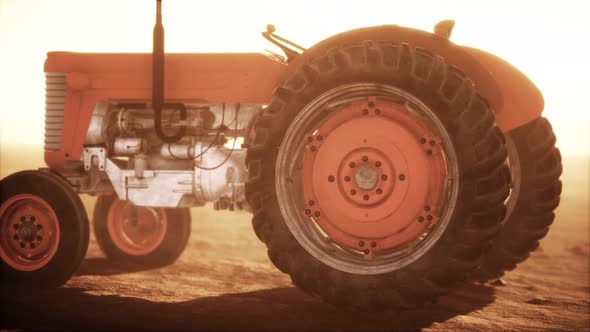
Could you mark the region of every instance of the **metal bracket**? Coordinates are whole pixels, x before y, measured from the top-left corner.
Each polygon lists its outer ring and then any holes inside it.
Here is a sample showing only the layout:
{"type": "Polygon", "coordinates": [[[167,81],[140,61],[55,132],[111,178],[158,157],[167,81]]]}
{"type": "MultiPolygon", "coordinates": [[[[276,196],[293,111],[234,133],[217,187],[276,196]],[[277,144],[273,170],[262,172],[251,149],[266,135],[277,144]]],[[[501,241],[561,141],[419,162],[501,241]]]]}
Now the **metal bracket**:
{"type": "Polygon", "coordinates": [[[88,172],[93,166],[97,166],[100,171],[104,171],[106,162],[106,149],[102,147],[88,147],[84,149],[82,158],[84,165],[84,169],[88,172]]]}

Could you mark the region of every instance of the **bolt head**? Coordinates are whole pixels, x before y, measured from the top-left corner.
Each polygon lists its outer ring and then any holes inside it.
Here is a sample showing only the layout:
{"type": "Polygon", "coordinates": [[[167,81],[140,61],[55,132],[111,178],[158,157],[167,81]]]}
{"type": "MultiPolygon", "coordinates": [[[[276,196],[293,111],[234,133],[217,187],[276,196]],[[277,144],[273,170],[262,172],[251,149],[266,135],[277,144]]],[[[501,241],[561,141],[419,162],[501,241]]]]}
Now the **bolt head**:
{"type": "Polygon", "coordinates": [[[425,144],[427,142],[426,138],[421,138],[420,141],[421,144],[425,144]]]}
{"type": "Polygon", "coordinates": [[[21,222],[25,222],[26,221],[26,217],[25,216],[21,216],[20,219],[21,222]]]}
{"type": "Polygon", "coordinates": [[[306,209],[305,212],[306,215],[310,215],[311,214],[311,210],[310,209],[306,209]]]}
{"type": "Polygon", "coordinates": [[[363,198],[365,201],[368,201],[370,197],[368,196],[370,195],[364,195],[363,198]]]}
{"type": "Polygon", "coordinates": [[[372,241],[371,243],[371,247],[375,248],[376,246],[377,245],[375,241],[372,241]]]}
{"type": "Polygon", "coordinates": [[[345,182],[349,182],[351,180],[350,176],[345,176],[344,179],[345,182]]]}
{"type": "Polygon", "coordinates": [[[351,191],[350,189],[350,195],[356,195],[356,190],[352,189],[351,191]]]}
{"type": "Polygon", "coordinates": [[[418,217],[418,221],[421,222],[425,221],[424,220],[424,218],[425,217],[422,216],[418,217]]]}
{"type": "Polygon", "coordinates": [[[360,247],[363,247],[365,245],[364,241],[359,241],[359,243],[358,243],[360,247]]]}
{"type": "Polygon", "coordinates": [[[314,216],[317,217],[321,216],[320,215],[320,213],[321,212],[318,211],[314,212],[314,216]]]}
{"type": "Polygon", "coordinates": [[[384,175],[384,173],[381,177],[381,178],[383,181],[387,180],[387,175],[384,175]]]}
{"type": "Polygon", "coordinates": [[[357,165],[353,162],[350,162],[349,165],[350,168],[353,168],[357,165]]]}
{"type": "Polygon", "coordinates": [[[377,161],[375,164],[376,167],[379,167],[383,164],[379,161],[377,161]]]}
{"type": "Polygon", "coordinates": [[[328,181],[330,182],[334,182],[335,181],[335,177],[331,175],[328,177],[328,181]]]}
{"type": "Polygon", "coordinates": [[[367,156],[363,156],[362,159],[363,162],[367,162],[368,161],[368,157],[367,156]]]}
{"type": "Polygon", "coordinates": [[[381,193],[382,195],[382,190],[380,189],[378,189],[377,188],[376,193],[380,195],[381,193]]]}
{"type": "Polygon", "coordinates": [[[368,255],[370,252],[370,250],[368,249],[366,249],[363,251],[365,255],[368,255]]]}
{"type": "Polygon", "coordinates": [[[375,106],[375,103],[372,101],[371,100],[368,104],[370,108],[371,106],[371,108],[375,106]]]}
{"type": "Polygon", "coordinates": [[[400,179],[398,180],[404,181],[405,179],[405,175],[404,174],[400,174],[398,178],[400,179]]]}

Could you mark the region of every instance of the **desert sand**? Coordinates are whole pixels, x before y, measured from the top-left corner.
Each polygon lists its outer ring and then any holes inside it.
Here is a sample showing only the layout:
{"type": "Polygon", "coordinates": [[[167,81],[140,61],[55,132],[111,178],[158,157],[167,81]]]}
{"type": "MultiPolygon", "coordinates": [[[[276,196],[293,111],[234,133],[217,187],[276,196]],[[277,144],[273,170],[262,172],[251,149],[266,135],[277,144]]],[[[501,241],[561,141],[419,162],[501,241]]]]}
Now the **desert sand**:
{"type": "MultiPolygon", "coordinates": [[[[412,330],[437,331],[590,331],[589,157],[564,156],[564,191],[555,222],[549,234],[528,260],[498,282],[491,284],[464,284],[432,304],[417,310],[374,312],[359,312],[333,307],[293,287],[288,276],[281,273],[267,260],[265,246],[258,241],[251,228],[250,215],[244,212],[217,212],[209,206],[192,209],[193,229],[188,248],[176,263],[164,268],[145,271],[126,270],[110,264],[100,252],[92,235],[87,256],[75,277],[59,289],[44,291],[3,292],[1,296],[0,329],[116,329],[285,330],[412,330]]],[[[0,146],[0,178],[20,169],[32,169],[43,165],[41,148],[0,146]]],[[[84,195],[84,201],[91,217],[94,199],[84,195]]]]}

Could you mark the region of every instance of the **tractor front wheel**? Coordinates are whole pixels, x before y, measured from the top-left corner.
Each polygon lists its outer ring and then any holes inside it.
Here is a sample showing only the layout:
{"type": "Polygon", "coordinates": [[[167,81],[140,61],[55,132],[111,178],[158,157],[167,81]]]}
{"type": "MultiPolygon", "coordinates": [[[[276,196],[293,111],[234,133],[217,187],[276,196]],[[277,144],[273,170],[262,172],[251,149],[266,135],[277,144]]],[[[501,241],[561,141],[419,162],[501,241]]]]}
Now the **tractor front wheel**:
{"type": "Polygon", "coordinates": [[[3,286],[19,286],[37,288],[61,286],[74,275],[85,256],[89,240],[88,220],[85,209],[80,199],[67,182],[55,174],[43,171],[22,171],[4,178],[0,183],[0,276],[3,286]]]}
{"type": "Polygon", "coordinates": [[[173,209],[146,207],[138,207],[128,201],[120,200],[114,195],[102,195],[97,200],[94,212],[93,221],[94,231],[97,242],[104,254],[111,260],[120,264],[148,268],[159,267],[171,264],[181,255],[187,245],[191,230],[191,221],[189,209],[173,209]]]}

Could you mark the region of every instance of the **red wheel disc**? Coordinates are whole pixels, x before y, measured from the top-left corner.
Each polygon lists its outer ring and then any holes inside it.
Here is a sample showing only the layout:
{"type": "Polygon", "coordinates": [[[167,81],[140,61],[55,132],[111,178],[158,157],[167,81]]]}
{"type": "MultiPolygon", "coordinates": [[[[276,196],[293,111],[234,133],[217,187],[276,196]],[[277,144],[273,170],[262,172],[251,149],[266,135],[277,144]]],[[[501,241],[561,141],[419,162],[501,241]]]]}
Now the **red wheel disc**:
{"type": "Polygon", "coordinates": [[[120,250],[129,255],[134,256],[141,256],[149,254],[158,248],[162,242],[166,234],[167,228],[167,219],[165,209],[159,208],[136,207],[130,202],[116,199],[112,204],[109,210],[107,218],[107,230],[112,241],[120,250]]]}
{"type": "Polygon", "coordinates": [[[390,101],[382,101],[371,97],[365,100],[356,101],[336,112],[319,128],[305,137],[307,147],[303,161],[303,186],[306,205],[304,215],[317,223],[328,236],[344,247],[363,252],[367,259],[372,259],[374,253],[400,247],[419,239],[438,220],[443,194],[444,182],[447,171],[439,139],[426,127],[420,119],[403,105],[390,101]]]}
{"type": "Polygon", "coordinates": [[[49,263],[57,251],[60,240],[60,228],[58,218],[49,203],[40,197],[29,194],[21,194],[13,197],[6,201],[0,208],[0,256],[4,262],[13,268],[20,271],[32,271],[40,269],[49,263]]]}

